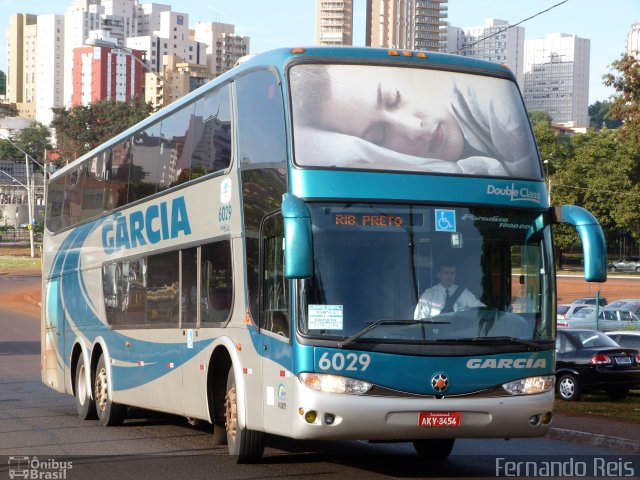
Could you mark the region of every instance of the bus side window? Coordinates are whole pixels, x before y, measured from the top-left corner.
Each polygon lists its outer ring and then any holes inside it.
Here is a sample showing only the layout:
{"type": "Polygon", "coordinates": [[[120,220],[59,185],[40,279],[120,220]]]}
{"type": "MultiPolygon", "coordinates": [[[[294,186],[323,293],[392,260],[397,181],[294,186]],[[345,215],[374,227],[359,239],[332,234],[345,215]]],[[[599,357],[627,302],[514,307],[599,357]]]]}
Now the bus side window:
{"type": "Polygon", "coordinates": [[[201,246],[201,319],[201,323],[225,322],[229,316],[232,307],[233,293],[231,250],[229,239],[201,246]]]}
{"type": "Polygon", "coordinates": [[[288,300],[289,282],[284,276],[284,252],[283,248],[284,232],[282,216],[278,213],[267,218],[263,224],[262,239],[262,308],[261,328],[289,338],[290,334],[288,300]]]}

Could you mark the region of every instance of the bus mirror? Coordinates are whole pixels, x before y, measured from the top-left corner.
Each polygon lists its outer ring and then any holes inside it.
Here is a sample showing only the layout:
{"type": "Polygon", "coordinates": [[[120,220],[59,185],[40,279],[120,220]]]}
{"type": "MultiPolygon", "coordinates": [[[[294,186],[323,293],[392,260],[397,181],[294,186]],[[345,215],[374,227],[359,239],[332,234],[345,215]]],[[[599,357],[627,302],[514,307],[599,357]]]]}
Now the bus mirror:
{"type": "Polygon", "coordinates": [[[589,212],[583,208],[571,205],[564,205],[554,209],[553,216],[554,223],[562,223],[574,225],[579,233],[583,245],[584,263],[584,277],[587,282],[605,282],[607,278],[607,266],[606,247],[604,235],[600,226],[596,218],[589,212]]]}
{"type": "Polygon", "coordinates": [[[312,276],[313,272],[312,238],[310,214],[306,205],[301,199],[289,193],[283,194],[283,200],[281,209],[284,221],[284,270],[286,278],[307,278],[312,276]]]}

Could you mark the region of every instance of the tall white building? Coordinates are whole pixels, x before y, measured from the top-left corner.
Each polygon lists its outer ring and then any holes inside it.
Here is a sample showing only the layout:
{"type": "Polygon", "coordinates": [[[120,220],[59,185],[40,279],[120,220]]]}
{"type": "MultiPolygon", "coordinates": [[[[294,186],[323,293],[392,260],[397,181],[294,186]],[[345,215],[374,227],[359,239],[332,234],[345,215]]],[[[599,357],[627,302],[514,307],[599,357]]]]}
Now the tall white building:
{"type": "Polygon", "coordinates": [[[626,47],[626,53],[627,55],[635,57],[636,59],[640,59],[640,22],[632,24],[627,36],[626,47]]]}
{"type": "Polygon", "coordinates": [[[519,86],[523,87],[525,31],[524,27],[509,27],[509,22],[492,18],[487,18],[483,26],[459,27],[447,27],[447,52],[480,59],[506,64],[515,75],[519,86]]]}
{"type": "Polygon", "coordinates": [[[353,0],[346,0],[342,1],[332,0],[316,0],[316,37],[315,41],[317,45],[325,45],[329,46],[344,45],[353,45],[353,0]]]}
{"type": "Polygon", "coordinates": [[[235,35],[235,25],[217,22],[196,22],[195,27],[195,39],[200,42],[206,45],[206,64],[209,72],[216,76],[220,75],[233,67],[238,59],[250,53],[250,38],[246,36],[235,35]]]}
{"type": "Polygon", "coordinates": [[[45,125],[49,125],[53,119],[52,108],[58,108],[64,106],[63,90],[64,84],[64,16],[52,14],[48,15],[38,15],[37,20],[37,54],[38,62],[36,74],[35,119],[45,125]]]}
{"type": "Polygon", "coordinates": [[[543,39],[525,40],[524,86],[523,93],[526,106],[529,111],[543,111],[548,113],[554,122],[572,124],[576,127],[584,127],[589,125],[588,107],[589,89],[590,40],[567,34],[549,34],[543,39]]]}

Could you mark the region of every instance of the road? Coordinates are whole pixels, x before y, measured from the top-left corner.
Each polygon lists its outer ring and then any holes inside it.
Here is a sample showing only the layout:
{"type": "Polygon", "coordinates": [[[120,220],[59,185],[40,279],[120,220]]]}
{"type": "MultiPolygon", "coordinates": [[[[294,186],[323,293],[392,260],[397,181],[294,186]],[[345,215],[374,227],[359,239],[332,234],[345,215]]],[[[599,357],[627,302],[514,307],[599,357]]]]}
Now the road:
{"type": "Polygon", "coordinates": [[[46,462],[37,465],[40,473],[64,470],[66,479],[194,479],[300,478],[305,477],[363,479],[445,477],[496,477],[496,456],[541,461],[555,458],[567,462],[616,455],[615,451],[549,439],[479,440],[458,440],[450,459],[440,464],[426,463],[418,458],[409,444],[370,444],[362,442],[298,442],[269,436],[264,462],[254,465],[235,465],[226,454],[226,447],[213,446],[209,427],[192,427],[182,418],[159,415],[140,410],[131,410],[123,427],[104,428],[91,421],[82,421],[77,417],[73,398],[54,392],[40,382],[39,363],[39,310],[36,304],[21,303],[22,291],[38,289],[40,279],[37,274],[15,276],[0,273],[0,479],[8,478],[22,456],[29,462],[46,462]]]}

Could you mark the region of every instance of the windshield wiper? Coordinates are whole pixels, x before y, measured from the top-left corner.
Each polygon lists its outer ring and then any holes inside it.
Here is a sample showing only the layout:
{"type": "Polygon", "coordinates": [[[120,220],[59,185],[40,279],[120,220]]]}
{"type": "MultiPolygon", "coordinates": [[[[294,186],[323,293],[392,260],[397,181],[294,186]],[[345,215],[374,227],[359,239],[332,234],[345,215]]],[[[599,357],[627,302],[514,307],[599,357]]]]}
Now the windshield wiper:
{"type": "Polygon", "coordinates": [[[448,324],[451,322],[422,320],[379,320],[365,327],[349,337],[337,344],[339,348],[344,348],[365,334],[381,325],[404,325],[427,324],[448,324]]]}

